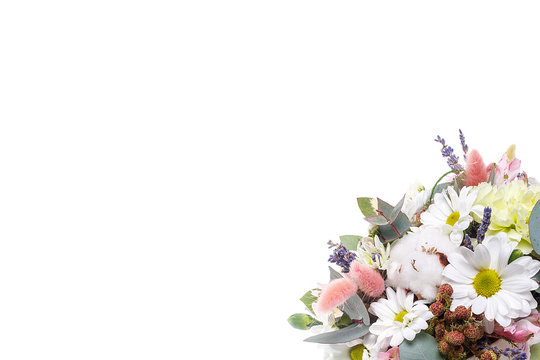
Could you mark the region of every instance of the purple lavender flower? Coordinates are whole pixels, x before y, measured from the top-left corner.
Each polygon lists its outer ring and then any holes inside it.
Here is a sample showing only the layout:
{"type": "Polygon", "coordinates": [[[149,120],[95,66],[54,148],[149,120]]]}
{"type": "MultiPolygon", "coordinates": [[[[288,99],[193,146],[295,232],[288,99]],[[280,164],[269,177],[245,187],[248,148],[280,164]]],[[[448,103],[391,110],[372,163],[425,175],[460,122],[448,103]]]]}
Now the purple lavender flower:
{"type": "Polygon", "coordinates": [[[482,221],[477,231],[477,240],[479,244],[483,242],[486,233],[488,229],[491,222],[491,217],[492,209],[488,207],[487,206],[484,210],[483,217],[482,221]]]}
{"type": "Polygon", "coordinates": [[[459,157],[455,156],[454,153],[454,149],[446,144],[444,139],[437,135],[437,138],[434,140],[442,145],[441,153],[443,157],[447,158],[447,162],[450,168],[454,170],[463,170],[463,167],[458,163],[459,159],[459,157]]]}
{"type": "Polygon", "coordinates": [[[467,157],[468,150],[468,146],[466,143],[465,137],[461,129],[459,129],[460,139],[460,140],[464,154],[464,159],[468,158],[467,157]]]}
{"type": "Polygon", "coordinates": [[[348,273],[350,270],[350,266],[352,262],[356,259],[356,254],[347,249],[343,244],[336,244],[331,241],[328,241],[329,248],[334,248],[333,252],[330,256],[328,261],[331,263],[334,263],[342,268],[342,273],[348,273]]]}
{"type": "Polygon", "coordinates": [[[470,236],[467,234],[465,234],[463,242],[463,246],[467,247],[469,249],[474,251],[471,240],[470,236]]]}

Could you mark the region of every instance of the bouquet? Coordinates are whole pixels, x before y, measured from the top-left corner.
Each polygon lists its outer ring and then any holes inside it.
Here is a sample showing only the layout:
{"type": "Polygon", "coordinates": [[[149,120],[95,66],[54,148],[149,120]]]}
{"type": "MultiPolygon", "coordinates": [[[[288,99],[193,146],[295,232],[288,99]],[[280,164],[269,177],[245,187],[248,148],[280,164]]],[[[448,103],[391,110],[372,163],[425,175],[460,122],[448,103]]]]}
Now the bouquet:
{"type": "Polygon", "coordinates": [[[515,157],[515,146],[511,146],[497,163],[486,164],[477,149],[470,152],[461,129],[459,134],[463,155],[463,163],[441,136],[435,138],[450,169],[437,180],[431,188],[415,184],[395,206],[378,198],[357,198],[358,205],[369,226],[367,236],[343,235],[338,242],[329,241],[330,281],[306,292],[300,300],[305,304],[306,314],[293,314],[288,320],[294,328],[312,331],[305,341],[323,344],[326,359],[379,360],[395,359],[408,360],[476,359],[485,360],[507,359],[520,360],[540,358],[540,328],[538,306],[540,272],[540,185],[520,169],[522,162],[515,157]]]}

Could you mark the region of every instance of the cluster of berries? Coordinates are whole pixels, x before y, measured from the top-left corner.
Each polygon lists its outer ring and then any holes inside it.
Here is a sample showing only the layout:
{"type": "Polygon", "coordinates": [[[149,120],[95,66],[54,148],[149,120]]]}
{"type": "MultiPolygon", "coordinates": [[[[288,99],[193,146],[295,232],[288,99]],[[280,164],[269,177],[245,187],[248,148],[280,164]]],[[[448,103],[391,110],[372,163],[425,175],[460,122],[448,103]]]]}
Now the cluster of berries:
{"type": "Polygon", "coordinates": [[[463,360],[468,358],[468,354],[473,353],[481,360],[497,360],[498,356],[491,350],[482,350],[478,349],[478,342],[484,335],[484,328],[482,323],[483,317],[471,314],[471,309],[463,306],[457,306],[454,311],[449,310],[452,302],[451,297],[453,290],[452,285],[444,284],[440,286],[435,303],[431,304],[430,310],[434,315],[430,322],[429,328],[432,332],[438,342],[438,348],[440,353],[450,360],[463,360]]]}

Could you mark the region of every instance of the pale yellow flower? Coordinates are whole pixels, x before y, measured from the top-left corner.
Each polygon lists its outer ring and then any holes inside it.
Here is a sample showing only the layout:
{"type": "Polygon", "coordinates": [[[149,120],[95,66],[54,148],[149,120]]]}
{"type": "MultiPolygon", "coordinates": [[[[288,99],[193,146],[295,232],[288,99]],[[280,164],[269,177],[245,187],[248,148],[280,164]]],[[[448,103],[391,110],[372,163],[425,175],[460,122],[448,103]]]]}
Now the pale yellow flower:
{"type": "MultiPolygon", "coordinates": [[[[492,208],[491,222],[487,235],[490,236],[503,232],[507,234],[509,239],[518,243],[517,247],[527,255],[533,250],[529,236],[528,220],[531,212],[536,202],[540,200],[540,186],[536,185],[527,186],[523,181],[517,179],[509,183],[498,186],[491,185],[487,183],[483,183],[478,186],[478,195],[474,204],[492,208]]],[[[482,218],[477,215],[473,215],[476,221],[480,222],[482,218]]]]}

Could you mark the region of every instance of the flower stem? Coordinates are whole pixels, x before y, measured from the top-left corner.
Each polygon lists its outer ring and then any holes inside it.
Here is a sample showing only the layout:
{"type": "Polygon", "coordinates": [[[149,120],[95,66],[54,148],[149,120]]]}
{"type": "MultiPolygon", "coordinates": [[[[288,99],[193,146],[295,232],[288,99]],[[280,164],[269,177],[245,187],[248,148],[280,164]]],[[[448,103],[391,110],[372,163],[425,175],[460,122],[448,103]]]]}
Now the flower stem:
{"type": "Polygon", "coordinates": [[[442,180],[443,178],[451,173],[457,173],[460,171],[456,170],[453,169],[443,174],[437,181],[433,187],[431,193],[429,200],[429,202],[430,204],[433,200],[434,193],[437,186],[442,180]]]}

